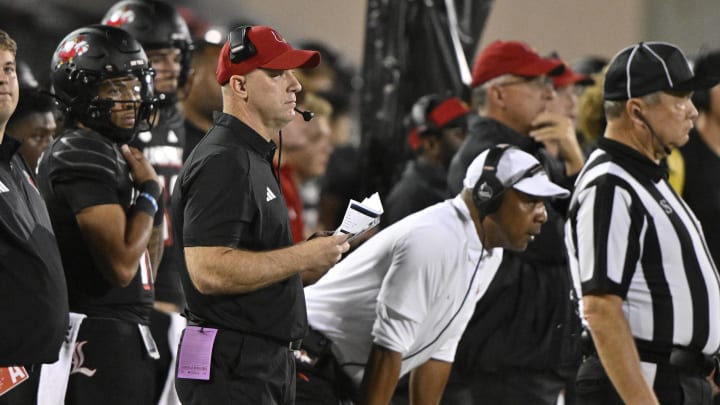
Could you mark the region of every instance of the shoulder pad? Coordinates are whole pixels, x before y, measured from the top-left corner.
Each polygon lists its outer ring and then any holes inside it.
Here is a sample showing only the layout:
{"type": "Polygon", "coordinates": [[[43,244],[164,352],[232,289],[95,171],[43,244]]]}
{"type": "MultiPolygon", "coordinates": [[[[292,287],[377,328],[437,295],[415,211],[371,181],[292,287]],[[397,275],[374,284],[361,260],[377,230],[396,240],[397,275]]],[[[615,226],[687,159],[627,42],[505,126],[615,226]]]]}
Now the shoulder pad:
{"type": "Polygon", "coordinates": [[[61,135],[51,146],[46,153],[48,153],[46,172],[52,182],[84,179],[105,181],[115,184],[121,171],[127,171],[126,162],[119,149],[110,140],[91,130],[85,129],[75,129],[61,135]]]}

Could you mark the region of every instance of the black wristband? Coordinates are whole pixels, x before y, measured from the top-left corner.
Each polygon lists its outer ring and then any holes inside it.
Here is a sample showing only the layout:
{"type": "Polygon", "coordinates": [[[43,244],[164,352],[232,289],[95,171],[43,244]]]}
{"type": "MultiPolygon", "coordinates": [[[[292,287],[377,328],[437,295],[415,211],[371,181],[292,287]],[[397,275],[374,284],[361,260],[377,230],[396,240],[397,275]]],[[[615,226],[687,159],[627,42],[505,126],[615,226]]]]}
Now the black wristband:
{"type": "Polygon", "coordinates": [[[154,180],[147,180],[141,184],[139,188],[140,192],[146,193],[152,196],[158,202],[160,198],[160,187],[158,182],[154,180]]]}
{"type": "Polygon", "coordinates": [[[131,208],[132,213],[138,212],[143,212],[147,214],[152,217],[154,217],[158,209],[157,202],[147,193],[143,193],[137,197],[135,203],[131,208]]]}

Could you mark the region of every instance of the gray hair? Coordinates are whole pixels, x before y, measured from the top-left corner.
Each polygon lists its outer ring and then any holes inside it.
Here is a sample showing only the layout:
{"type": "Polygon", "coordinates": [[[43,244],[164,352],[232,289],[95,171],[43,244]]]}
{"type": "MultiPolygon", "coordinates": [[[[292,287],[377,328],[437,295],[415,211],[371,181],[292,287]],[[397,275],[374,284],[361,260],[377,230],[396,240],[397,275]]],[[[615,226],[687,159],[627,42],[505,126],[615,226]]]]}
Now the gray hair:
{"type": "Polygon", "coordinates": [[[484,111],[487,106],[487,96],[489,88],[493,86],[505,83],[512,75],[510,74],[505,74],[491,79],[484,83],[472,89],[472,107],[479,110],[484,111]]]}
{"type": "MultiPolygon", "coordinates": [[[[620,117],[625,108],[627,100],[606,100],[603,104],[605,114],[608,119],[615,119],[620,117]]],[[[647,105],[657,105],[660,101],[660,95],[661,91],[657,91],[644,96],[640,97],[647,105]]]]}

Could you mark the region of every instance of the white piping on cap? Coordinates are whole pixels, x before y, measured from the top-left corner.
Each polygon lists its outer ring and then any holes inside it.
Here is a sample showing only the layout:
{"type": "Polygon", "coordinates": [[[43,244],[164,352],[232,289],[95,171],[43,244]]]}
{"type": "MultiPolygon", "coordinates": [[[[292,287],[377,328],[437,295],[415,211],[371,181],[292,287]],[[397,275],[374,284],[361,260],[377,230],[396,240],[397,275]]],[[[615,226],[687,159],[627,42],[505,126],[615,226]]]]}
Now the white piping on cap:
{"type": "Polygon", "coordinates": [[[632,98],[631,89],[631,78],[630,69],[632,60],[640,45],[639,44],[634,46],[630,54],[626,63],[626,90],[628,98],[628,99],[632,98]]]}
{"type": "Polygon", "coordinates": [[[662,65],[664,69],[670,88],[673,88],[674,86],[673,82],[666,64],[664,60],[654,51],[648,46],[645,44],[643,44],[643,47],[647,49],[650,53],[658,59],[662,65]]]}

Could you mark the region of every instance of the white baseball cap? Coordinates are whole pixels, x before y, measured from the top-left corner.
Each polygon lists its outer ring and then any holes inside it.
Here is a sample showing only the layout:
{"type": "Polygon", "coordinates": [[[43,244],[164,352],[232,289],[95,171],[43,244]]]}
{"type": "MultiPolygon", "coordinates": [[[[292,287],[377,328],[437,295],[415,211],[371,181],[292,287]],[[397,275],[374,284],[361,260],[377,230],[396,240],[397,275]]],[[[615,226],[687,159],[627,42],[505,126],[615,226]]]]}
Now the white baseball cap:
{"type": "MultiPolygon", "coordinates": [[[[496,176],[504,188],[511,187],[520,192],[533,196],[566,198],[570,195],[570,191],[550,181],[540,162],[533,156],[515,147],[508,147],[502,154],[497,164],[496,176]]],[[[468,168],[463,183],[464,187],[472,190],[485,169],[485,162],[491,148],[484,151],[474,159],[468,168]]]]}

